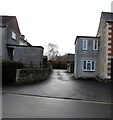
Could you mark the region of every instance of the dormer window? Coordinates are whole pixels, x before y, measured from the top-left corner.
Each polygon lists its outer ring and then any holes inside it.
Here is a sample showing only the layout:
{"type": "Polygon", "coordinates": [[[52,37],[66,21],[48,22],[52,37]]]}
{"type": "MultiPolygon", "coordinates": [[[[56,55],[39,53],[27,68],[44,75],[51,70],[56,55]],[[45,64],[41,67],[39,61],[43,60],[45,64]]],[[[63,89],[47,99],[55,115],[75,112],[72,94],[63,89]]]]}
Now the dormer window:
{"type": "Polygon", "coordinates": [[[83,40],[83,50],[88,50],[88,40],[83,40]]]}
{"type": "Polygon", "coordinates": [[[12,32],[12,39],[16,40],[16,33],[14,32],[12,32]]]}
{"type": "Polygon", "coordinates": [[[93,50],[98,50],[98,40],[93,40],[93,50]]]}

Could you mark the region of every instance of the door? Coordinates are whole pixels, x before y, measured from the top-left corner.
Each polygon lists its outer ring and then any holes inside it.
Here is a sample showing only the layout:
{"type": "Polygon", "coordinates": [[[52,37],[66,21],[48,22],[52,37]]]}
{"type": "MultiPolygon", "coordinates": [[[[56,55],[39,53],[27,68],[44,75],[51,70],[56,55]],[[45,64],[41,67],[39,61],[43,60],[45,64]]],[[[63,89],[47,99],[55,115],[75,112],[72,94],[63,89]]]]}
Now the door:
{"type": "Polygon", "coordinates": [[[8,56],[8,60],[13,60],[14,52],[14,48],[7,48],[8,56]]]}

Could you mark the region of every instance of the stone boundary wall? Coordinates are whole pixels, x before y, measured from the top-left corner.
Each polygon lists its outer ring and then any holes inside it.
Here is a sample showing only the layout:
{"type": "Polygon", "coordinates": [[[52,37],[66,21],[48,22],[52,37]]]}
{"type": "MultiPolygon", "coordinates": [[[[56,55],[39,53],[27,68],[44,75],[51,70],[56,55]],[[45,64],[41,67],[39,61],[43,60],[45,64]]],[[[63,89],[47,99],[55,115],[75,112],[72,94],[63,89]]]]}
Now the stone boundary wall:
{"type": "Polygon", "coordinates": [[[16,74],[16,83],[22,83],[37,82],[38,81],[47,79],[49,75],[49,69],[48,68],[46,69],[17,69],[16,74]]]}

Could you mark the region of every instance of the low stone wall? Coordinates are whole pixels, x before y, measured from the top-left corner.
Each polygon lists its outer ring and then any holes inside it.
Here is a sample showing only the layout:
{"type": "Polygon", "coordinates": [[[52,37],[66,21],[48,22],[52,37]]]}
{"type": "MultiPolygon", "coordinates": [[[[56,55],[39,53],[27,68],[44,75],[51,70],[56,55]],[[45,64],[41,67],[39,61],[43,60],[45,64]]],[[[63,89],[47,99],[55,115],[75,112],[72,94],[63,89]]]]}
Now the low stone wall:
{"type": "Polygon", "coordinates": [[[16,83],[25,83],[34,82],[37,81],[35,82],[42,80],[47,79],[49,75],[49,69],[17,69],[16,76],[16,83]]]}

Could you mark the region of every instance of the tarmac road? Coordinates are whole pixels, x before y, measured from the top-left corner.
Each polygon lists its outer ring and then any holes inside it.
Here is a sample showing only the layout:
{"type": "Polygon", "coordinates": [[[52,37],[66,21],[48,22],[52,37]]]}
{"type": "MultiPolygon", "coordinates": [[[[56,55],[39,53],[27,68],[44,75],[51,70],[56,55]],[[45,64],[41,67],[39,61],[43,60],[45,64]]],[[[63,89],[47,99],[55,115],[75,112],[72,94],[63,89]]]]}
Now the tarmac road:
{"type": "Polygon", "coordinates": [[[6,94],[4,95],[3,96],[3,118],[110,118],[111,116],[111,106],[110,104],[102,103],[88,102],[76,100],[64,99],[40,97],[23,95],[6,94]]]}
{"type": "Polygon", "coordinates": [[[3,117],[7,118],[11,117],[12,118],[41,118],[89,118],[110,118],[111,116],[111,103],[110,105],[111,99],[111,91],[110,86],[102,83],[98,83],[97,81],[90,80],[92,81],[86,80],[75,80],[72,78],[73,74],[66,73],[66,71],[64,70],[54,70],[53,73],[48,80],[38,83],[26,85],[16,86],[8,86],[3,88],[3,117]]]}

